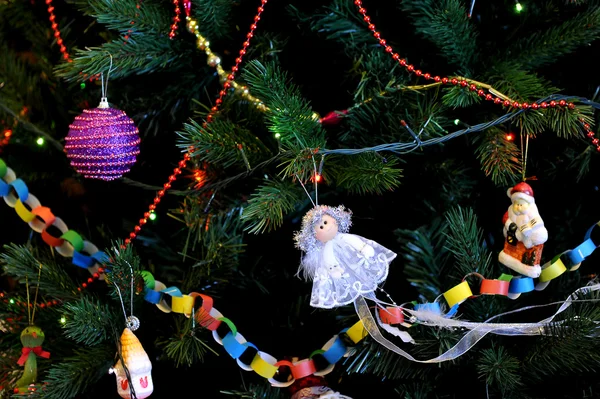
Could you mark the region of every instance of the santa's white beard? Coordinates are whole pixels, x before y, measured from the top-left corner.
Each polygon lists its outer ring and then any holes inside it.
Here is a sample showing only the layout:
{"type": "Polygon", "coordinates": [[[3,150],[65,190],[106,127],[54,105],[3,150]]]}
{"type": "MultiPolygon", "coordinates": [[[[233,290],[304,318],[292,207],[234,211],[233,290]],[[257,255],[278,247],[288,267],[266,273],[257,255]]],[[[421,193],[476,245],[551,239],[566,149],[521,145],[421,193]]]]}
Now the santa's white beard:
{"type": "Polygon", "coordinates": [[[516,221],[515,222],[519,228],[524,225],[528,223],[532,218],[530,215],[526,214],[521,214],[516,217],[516,221]]]}
{"type": "Polygon", "coordinates": [[[510,206],[508,212],[510,220],[516,224],[520,229],[524,225],[530,222],[532,219],[537,218],[541,223],[541,218],[538,211],[536,204],[532,202],[525,211],[518,213],[514,212],[513,206],[510,206]]]}
{"type": "Polygon", "coordinates": [[[509,220],[517,225],[516,238],[524,244],[528,248],[545,243],[548,238],[548,233],[545,227],[542,219],[539,214],[537,207],[535,203],[531,203],[527,209],[522,213],[518,215],[514,212],[512,204],[508,209],[509,220]],[[532,219],[536,219],[536,223],[530,228],[526,228],[521,231],[521,227],[529,223],[532,219]]]}

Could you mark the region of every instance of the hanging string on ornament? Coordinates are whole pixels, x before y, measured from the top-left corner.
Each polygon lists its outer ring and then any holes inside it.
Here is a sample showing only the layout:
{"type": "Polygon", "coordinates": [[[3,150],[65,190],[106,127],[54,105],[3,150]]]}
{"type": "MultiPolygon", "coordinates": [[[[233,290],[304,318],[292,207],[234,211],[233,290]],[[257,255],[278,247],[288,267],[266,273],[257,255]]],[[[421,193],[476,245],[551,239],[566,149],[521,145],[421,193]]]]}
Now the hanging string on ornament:
{"type": "MultiPolygon", "coordinates": [[[[31,307],[28,277],[26,275],[27,306],[28,312],[28,327],[23,330],[20,337],[21,342],[23,346],[21,356],[17,362],[19,365],[24,367],[24,372],[20,379],[16,382],[15,386],[14,393],[19,394],[28,393],[32,384],[34,390],[38,379],[37,356],[48,359],[50,357],[50,353],[42,349],[42,345],[45,339],[45,335],[42,329],[34,325],[35,311],[35,306],[33,309],[33,315],[31,311],[31,307]]],[[[38,294],[42,267],[42,263],[39,263],[38,278],[35,295],[34,303],[36,302],[38,294]]]]}
{"type": "Polygon", "coordinates": [[[522,128],[520,133],[521,151],[522,173],[522,180],[526,182],[526,172],[528,155],[529,139],[529,134],[525,133],[524,135],[522,128]],[[523,137],[525,134],[525,146],[523,142],[523,137]],[[523,150],[524,147],[524,152],[523,150]]]}
{"type": "Polygon", "coordinates": [[[121,291],[117,283],[115,281],[114,286],[118,293],[124,316],[126,324],[126,327],[132,331],[136,331],[140,326],[140,322],[138,318],[133,315],[133,301],[134,285],[134,281],[135,277],[134,276],[133,269],[129,263],[128,264],[131,272],[130,301],[130,316],[127,315],[123,298],[121,291]]]}
{"type": "MultiPolygon", "coordinates": [[[[310,194],[309,193],[304,184],[298,175],[296,173],[296,177],[299,182],[304,190],[307,196],[311,202],[313,206],[314,207],[318,206],[317,205],[310,194]]],[[[318,198],[317,201],[318,203],[318,198]]]]}
{"type": "Polygon", "coordinates": [[[116,282],[114,284],[119,297],[125,319],[126,328],[124,329],[120,339],[120,348],[118,352],[119,359],[113,368],[109,369],[109,374],[115,373],[118,393],[123,399],[144,399],[150,396],[153,391],[153,382],[151,374],[152,366],[149,358],[140,342],[133,332],[139,328],[140,324],[139,319],[133,315],[133,302],[134,282],[135,276],[131,265],[127,263],[131,271],[130,302],[130,316],[127,315],[123,298],[120,288],[116,282]]]}
{"type": "Polygon", "coordinates": [[[476,0],[472,0],[471,3],[468,15],[468,18],[471,18],[472,16],[473,11],[475,4],[476,0]]]}
{"type": "Polygon", "coordinates": [[[107,92],[109,76],[112,69],[112,55],[110,55],[110,63],[105,83],[103,74],[101,74],[101,87],[102,95],[99,107],[92,109],[87,109],[74,120],[67,135],[65,149],[73,167],[86,178],[110,181],[122,177],[135,163],[140,151],[139,147],[140,141],[139,132],[132,119],[127,116],[125,112],[109,106],[107,92]]]}

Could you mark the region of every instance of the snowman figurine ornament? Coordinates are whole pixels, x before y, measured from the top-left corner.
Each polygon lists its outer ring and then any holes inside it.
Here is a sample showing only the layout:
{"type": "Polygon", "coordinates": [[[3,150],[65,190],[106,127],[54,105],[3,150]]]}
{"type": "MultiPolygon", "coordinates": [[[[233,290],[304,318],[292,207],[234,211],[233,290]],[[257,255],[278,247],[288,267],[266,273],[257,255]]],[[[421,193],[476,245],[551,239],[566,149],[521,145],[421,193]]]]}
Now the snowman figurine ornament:
{"type": "Polygon", "coordinates": [[[304,217],[301,230],[295,234],[296,246],[304,252],[299,272],[302,271],[305,278],[314,280],[310,303],[312,307],[324,308],[328,309],[352,303],[358,297],[374,292],[387,277],[390,263],[397,255],[375,242],[353,234],[348,234],[351,223],[351,217],[352,213],[343,206],[331,207],[324,205],[313,207],[304,217]]]}

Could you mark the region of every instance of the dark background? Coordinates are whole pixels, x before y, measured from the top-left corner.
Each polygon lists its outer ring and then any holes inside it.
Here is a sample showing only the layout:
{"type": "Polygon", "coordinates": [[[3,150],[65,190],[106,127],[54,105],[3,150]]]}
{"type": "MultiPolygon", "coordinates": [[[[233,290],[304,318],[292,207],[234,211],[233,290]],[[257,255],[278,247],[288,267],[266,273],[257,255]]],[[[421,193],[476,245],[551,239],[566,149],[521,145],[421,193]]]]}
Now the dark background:
{"type": "MultiPolygon", "coordinates": [[[[293,247],[292,233],[299,228],[299,213],[276,232],[259,236],[245,235],[246,249],[239,269],[251,277],[246,284],[232,284],[214,294],[216,307],[234,322],[245,337],[261,349],[279,358],[290,356],[306,357],[349,322],[334,322],[331,313],[347,316],[352,314],[352,309],[325,311],[310,309],[307,302],[311,284],[293,277],[300,262],[300,252],[293,247]],[[255,277],[268,289],[267,294],[252,282],[255,277]]],[[[498,188],[479,171],[479,164],[465,138],[459,138],[440,148],[427,148],[422,156],[412,156],[405,167],[403,185],[395,192],[380,196],[351,196],[328,190],[326,183],[320,187],[321,203],[336,205],[342,203],[354,212],[352,233],[372,239],[396,252],[401,247],[393,231],[399,228],[416,228],[441,215],[430,214],[423,202],[438,198],[441,183],[428,166],[444,163],[448,156],[462,158],[479,182],[469,197],[489,242],[497,252],[501,247],[501,219],[509,203],[504,188],[498,188]]],[[[154,191],[141,189],[120,181],[107,183],[81,179],[71,170],[65,157],[48,146],[42,148],[14,139],[0,154],[19,176],[26,176],[30,190],[70,226],[100,246],[109,246],[114,239],[125,238],[152,201],[154,191]]],[[[320,115],[350,106],[357,80],[346,73],[352,67],[350,59],[340,56],[339,44],[324,40],[293,19],[285,8],[290,3],[307,13],[319,7],[323,1],[268,2],[258,31],[277,32],[290,40],[278,59],[320,115]]],[[[543,136],[531,142],[528,175],[536,175],[540,181],[532,183],[540,212],[551,235],[544,254],[549,255],[577,245],[590,225],[600,219],[598,173],[592,172],[579,183],[560,166],[561,140],[547,140],[543,136]],[[552,231],[573,231],[566,241],[555,243],[552,231]],[[549,162],[559,170],[559,177],[547,176],[549,162]]],[[[204,364],[176,368],[168,361],[155,361],[162,354],[152,345],[156,330],[172,323],[173,315],[166,315],[147,304],[137,311],[143,327],[136,333],[153,361],[154,399],[192,395],[207,398],[220,397],[220,390],[233,390],[262,379],[251,372],[243,372],[207,334],[202,335],[220,356],[207,352],[204,364]]],[[[365,5],[383,35],[397,51],[424,70],[443,76],[454,72],[437,53],[437,49],[423,38],[415,39],[409,20],[396,10],[393,3],[368,1],[365,5]]],[[[145,135],[143,121],[140,128],[143,139],[140,158],[127,178],[153,185],[162,185],[180,157],[174,132],[181,125],[164,122],[159,135],[145,135]]],[[[541,72],[567,94],[591,97],[600,83],[594,58],[600,48],[596,42],[541,72]]],[[[145,262],[160,266],[166,262],[155,255],[168,247],[175,253],[182,247],[186,234],[184,226],[166,215],[166,210],[177,208],[180,198],[168,195],[159,208],[157,221],[147,224],[134,247],[145,262]]],[[[523,22],[513,11],[514,2],[481,1],[476,3],[474,19],[481,34],[481,42],[504,43],[511,40],[509,33],[523,22]]],[[[395,383],[370,376],[352,374],[341,379],[340,390],[354,398],[391,397],[395,383]]],[[[258,3],[246,0],[241,2],[234,16],[240,34],[225,47],[221,42],[210,45],[214,52],[221,55],[225,67],[231,65],[234,57],[223,54],[236,54],[258,3]]],[[[0,206],[0,244],[23,243],[30,239],[30,231],[7,206],[0,206]]],[[[109,89],[111,103],[120,104],[126,95],[120,88],[126,83],[128,90],[152,96],[153,80],[176,77],[150,75],[111,82],[109,89]]],[[[416,299],[418,293],[405,281],[401,257],[394,261],[385,287],[398,303],[416,299]]],[[[56,119],[55,137],[62,140],[72,118],[82,110],[74,103],[88,100],[93,107],[99,97],[99,88],[89,83],[88,88],[67,102],[66,117],[56,119]]],[[[114,376],[106,375],[85,398],[116,397],[114,376]]],[[[78,38],[79,47],[90,46],[103,42],[95,34],[98,27],[92,27],[78,38]]],[[[465,397],[485,397],[485,385],[465,386],[465,397]]],[[[56,0],[56,13],[78,15],[72,6],[56,0]]],[[[590,274],[598,271],[598,258],[595,254],[581,268],[590,274]]],[[[547,21],[527,19],[527,32],[548,27],[547,21]]],[[[456,110],[456,117],[468,123],[478,123],[469,110],[456,110]]],[[[41,22],[46,22],[44,2],[34,1],[31,6],[39,13],[41,22]]],[[[71,28],[72,32],[89,25],[90,18],[78,17],[71,28]]],[[[540,396],[553,397],[553,386],[540,387],[540,396]]],[[[218,86],[215,81],[207,91],[209,98],[216,98],[218,86]]],[[[137,121],[143,119],[143,112],[125,110],[137,121]]],[[[96,284],[89,290],[102,295],[107,288],[96,284]]],[[[328,380],[335,388],[340,374],[333,372],[328,380]]],[[[447,384],[462,384],[458,374],[448,379],[447,384]]],[[[79,282],[88,276],[73,269],[73,274],[79,282]]],[[[179,40],[191,40],[182,28],[179,40]]],[[[182,111],[180,123],[192,110],[182,111]]],[[[9,281],[4,278],[2,289],[9,289],[9,281]]],[[[167,285],[181,283],[169,280],[167,285]]]]}

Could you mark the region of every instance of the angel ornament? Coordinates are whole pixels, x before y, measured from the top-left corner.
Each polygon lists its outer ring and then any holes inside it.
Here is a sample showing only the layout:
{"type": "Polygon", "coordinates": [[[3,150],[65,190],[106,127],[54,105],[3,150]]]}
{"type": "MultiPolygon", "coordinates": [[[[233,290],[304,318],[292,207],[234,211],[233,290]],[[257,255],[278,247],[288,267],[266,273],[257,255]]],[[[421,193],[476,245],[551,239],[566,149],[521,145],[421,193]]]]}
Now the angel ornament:
{"type": "Polygon", "coordinates": [[[321,205],[312,209],[304,216],[301,230],[295,234],[296,246],[305,253],[302,258],[300,269],[306,279],[313,279],[313,285],[310,306],[328,309],[349,304],[355,301],[358,297],[373,293],[388,276],[389,265],[396,256],[393,252],[373,241],[357,235],[348,234],[351,223],[351,211],[347,210],[344,206],[332,207],[321,205]]]}

